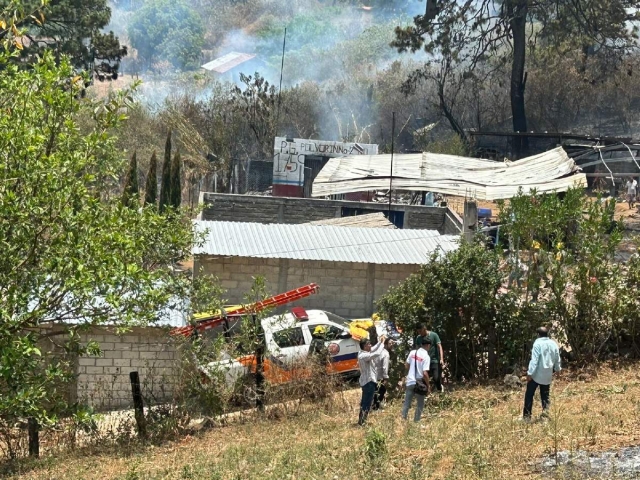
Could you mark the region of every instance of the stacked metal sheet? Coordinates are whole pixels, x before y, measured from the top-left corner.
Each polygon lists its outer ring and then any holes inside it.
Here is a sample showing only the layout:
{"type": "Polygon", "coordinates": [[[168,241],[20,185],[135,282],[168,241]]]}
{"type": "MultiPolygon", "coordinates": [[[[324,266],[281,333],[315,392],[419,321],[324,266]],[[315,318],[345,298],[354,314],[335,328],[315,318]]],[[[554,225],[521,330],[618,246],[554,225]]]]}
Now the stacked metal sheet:
{"type": "MultiPolygon", "coordinates": [[[[586,177],[562,148],[558,148],[514,162],[499,162],[488,160],[430,153],[416,154],[399,154],[394,156],[393,163],[392,188],[399,190],[428,191],[458,196],[474,197],[481,200],[511,199],[521,188],[526,194],[533,190],[538,192],[565,191],[572,187],[583,187],[587,185],[586,177]]],[[[354,192],[388,189],[391,170],[391,155],[373,155],[369,156],[354,156],[331,159],[318,175],[313,184],[312,196],[317,197],[354,192]]]]}

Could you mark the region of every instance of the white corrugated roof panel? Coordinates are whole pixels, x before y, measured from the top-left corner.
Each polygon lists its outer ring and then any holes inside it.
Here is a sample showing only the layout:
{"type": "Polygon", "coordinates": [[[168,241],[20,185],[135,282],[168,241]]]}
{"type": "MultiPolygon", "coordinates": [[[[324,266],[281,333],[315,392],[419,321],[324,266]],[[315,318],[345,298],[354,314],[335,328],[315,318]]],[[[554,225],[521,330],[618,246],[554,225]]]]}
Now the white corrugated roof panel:
{"type": "MultiPolygon", "coordinates": [[[[394,156],[393,171],[393,188],[401,190],[429,191],[460,196],[470,196],[485,200],[505,199],[515,196],[521,187],[525,194],[534,189],[539,192],[566,191],[569,187],[586,187],[586,176],[578,172],[579,168],[562,148],[558,148],[514,162],[502,162],[431,153],[415,154],[399,154],[394,156]]],[[[313,181],[312,196],[317,197],[354,192],[376,190],[389,188],[390,155],[372,155],[368,156],[352,156],[330,159],[313,181]]]]}
{"type": "Polygon", "coordinates": [[[213,60],[201,66],[202,69],[219,73],[225,73],[230,70],[243,63],[256,57],[256,55],[236,52],[232,52],[213,60]]]}
{"type": "Polygon", "coordinates": [[[438,231],[427,230],[393,229],[349,228],[326,225],[318,226],[305,224],[301,225],[269,224],[207,221],[194,220],[198,232],[206,232],[204,243],[193,250],[194,255],[205,255],[268,258],[286,258],[290,259],[382,264],[425,264],[433,253],[444,253],[457,249],[459,237],[450,235],[440,235],[438,231]]]}

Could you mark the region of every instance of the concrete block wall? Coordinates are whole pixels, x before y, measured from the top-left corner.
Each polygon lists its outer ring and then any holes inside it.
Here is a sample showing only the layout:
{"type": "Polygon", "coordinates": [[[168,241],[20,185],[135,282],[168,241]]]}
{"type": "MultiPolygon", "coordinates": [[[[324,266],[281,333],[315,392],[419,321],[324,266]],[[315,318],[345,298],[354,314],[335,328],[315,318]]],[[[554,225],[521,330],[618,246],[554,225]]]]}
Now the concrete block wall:
{"type": "Polygon", "coordinates": [[[320,293],[306,298],[295,304],[311,309],[324,309],[348,318],[363,318],[373,314],[375,301],[387,291],[390,286],[396,285],[419,269],[419,265],[381,265],[341,262],[292,260],[286,259],[266,259],[239,257],[198,256],[195,260],[194,271],[199,273],[202,266],[202,273],[216,275],[227,292],[225,296],[229,303],[242,302],[246,293],[250,290],[253,283],[252,277],[259,275],[265,277],[269,291],[275,294],[314,282],[320,286],[320,293]]]}
{"type": "Polygon", "coordinates": [[[77,359],[77,398],[88,403],[98,409],[114,409],[133,405],[129,375],[130,371],[138,371],[144,397],[153,402],[161,402],[171,398],[178,373],[178,354],[168,334],[168,328],[148,327],[133,329],[129,334],[117,335],[113,329],[97,328],[83,335],[83,342],[94,340],[100,344],[103,354],[99,357],[85,356],[77,359]]]}
{"type": "MultiPolygon", "coordinates": [[[[199,217],[201,220],[270,223],[300,224],[314,221],[342,217],[342,208],[358,209],[364,213],[388,212],[388,204],[365,202],[328,200],[320,199],[275,197],[206,193],[202,193],[200,201],[204,204],[204,208],[199,217]]],[[[444,233],[447,208],[396,204],[391,206],[391,210],[404,212],[404,223],[403,228],[437,230],[444,233]]]]}
{"type": "Polygon", "coordinates": [[[445,215],[444,228],[443,234],[450,235],[460,235],[462,232],[463,219],[451,208],[447,206],[447,211],[445,215]]]}

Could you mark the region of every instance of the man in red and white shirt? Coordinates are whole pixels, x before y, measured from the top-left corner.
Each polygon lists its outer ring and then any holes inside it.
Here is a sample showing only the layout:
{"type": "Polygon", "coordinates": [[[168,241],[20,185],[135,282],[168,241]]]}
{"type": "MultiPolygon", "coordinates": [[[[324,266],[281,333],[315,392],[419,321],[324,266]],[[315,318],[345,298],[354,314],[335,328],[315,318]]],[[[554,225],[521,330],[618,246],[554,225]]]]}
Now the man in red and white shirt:
{"type": "Polygon", "coordinates": [[[417,402],[416,409],[414,413],[414,421],[419,422],[424,407],[425,395],[418,395],[414,393],[416,382],[416,377],[422,377],[428,388],[428,393],[431,393],[430,389],[429,376],[430,357],[427,351],[431,346],[431,340],[427,337],[417,337],[416,344],[417,349],[410,352],[406,362],[407,373],[405,398],[402,413],[402,418],[406,420],[414,396],[417,396],[417,402]]]}

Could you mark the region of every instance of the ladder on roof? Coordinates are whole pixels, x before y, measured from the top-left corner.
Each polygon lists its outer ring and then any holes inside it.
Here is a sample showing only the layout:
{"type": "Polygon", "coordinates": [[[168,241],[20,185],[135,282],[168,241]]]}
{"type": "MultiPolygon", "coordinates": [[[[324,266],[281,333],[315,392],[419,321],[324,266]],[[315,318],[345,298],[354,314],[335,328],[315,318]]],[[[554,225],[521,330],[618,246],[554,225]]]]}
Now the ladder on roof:
{"type": "Polygon", "coordinates": [[[312,283],[268,298],[262,301],[247,305],[240,306],[221,313],[199,321],[193,325],[190,325],[173,329],[170,334],[174,336],[189,336],[196,331],[203,332],[223,323],[227,317],[234,316],[236,317],[255,313],[269,308],[273,308],[302,299],[319,292],[319,285],[312,283]]]}

